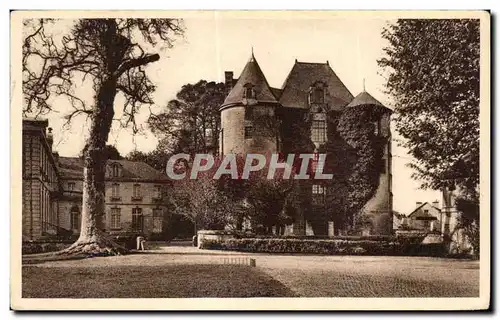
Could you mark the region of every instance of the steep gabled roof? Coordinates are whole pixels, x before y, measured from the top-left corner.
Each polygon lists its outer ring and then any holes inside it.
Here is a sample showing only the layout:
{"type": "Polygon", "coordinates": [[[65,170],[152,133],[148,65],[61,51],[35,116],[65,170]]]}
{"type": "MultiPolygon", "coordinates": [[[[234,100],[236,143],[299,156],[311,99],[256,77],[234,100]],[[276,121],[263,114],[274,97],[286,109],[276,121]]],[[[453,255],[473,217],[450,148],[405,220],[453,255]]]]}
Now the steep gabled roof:
{"type": "Polygon", "coordinates": [[[386,107],[367,92],[363,91],[354,98],[347,106],[348,107],[353,107],[365,105],[374,105],[381,106],[385,108],[390,110],[390,109],[386,107]]]}
{"type": "Polygon", "coordinates": [[[242,103],[244,96],[245,84],[252,84],[258,102],[273,103],[278,103],[278,102],[271,89],[257,61],[252,53],[250,60],[248,61],[236,83],[226,98],[221,107],[234,104],[242,103]]]}
{"type": "Polygon", "coordinates": [[[441,211],[440,209],[435,207],[431,205],[427,202],[425,202],[422,204],[409,214],[408,217],[411,218],[419,220],[433,220],[437,219],[436,217],[429,213],[424,211],[423,208],[425,205],[429,204],[429,206],[437,210],[437,211],[441,211]]]}
{"type": "Polygon", "coordinates": [[[331,68],[328,63],[308,63],[295,61],[295,64],[287,77],[282,87],[282,93],[280,99],[280,103],[286,107],[309,109],[308,100],[308,95],[309,89],[315,82],[320,81],[326,84],[328,94],[326,100],[331,110],[337,110],[347,105],[354,97],[331,68]]]}
{"type": "MultiPolygon", "coordinates": [[[[115,163],[121,164],[122,170],[122,176],[119,178],[126,180],[137,180],[160,181],[164,181],[169,180],[167,176],[161,172],[153,168],[144,162],[124,160],[108,160],[106,164],[115,163]]],[[[83,179],[83,161],[81,158],[73,157],[59,157],[58,165],[61,173],[61,178],[66,178],[83,179]]]]}

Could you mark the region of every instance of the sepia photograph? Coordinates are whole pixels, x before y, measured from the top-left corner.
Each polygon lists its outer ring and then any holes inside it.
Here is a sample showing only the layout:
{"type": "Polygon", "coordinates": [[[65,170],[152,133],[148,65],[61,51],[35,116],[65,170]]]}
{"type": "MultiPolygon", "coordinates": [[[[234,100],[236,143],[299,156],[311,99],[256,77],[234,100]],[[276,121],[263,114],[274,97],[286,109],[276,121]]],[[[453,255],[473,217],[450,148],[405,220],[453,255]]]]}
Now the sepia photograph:
{"type": "Polygon", "coordinates": [[[490,13],[481,11],[11,11],[11,309],[22,310],[472,310],[490,308],[490,13]]]}

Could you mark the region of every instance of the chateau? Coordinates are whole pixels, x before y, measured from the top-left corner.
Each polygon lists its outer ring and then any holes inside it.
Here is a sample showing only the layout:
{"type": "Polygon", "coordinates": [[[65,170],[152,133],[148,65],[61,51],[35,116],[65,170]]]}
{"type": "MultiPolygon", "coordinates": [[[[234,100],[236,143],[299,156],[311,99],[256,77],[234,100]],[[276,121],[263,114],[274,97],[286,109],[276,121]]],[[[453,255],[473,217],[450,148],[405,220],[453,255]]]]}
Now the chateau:
{"type": "MultiPolygon", "coordinates": [[[[47,120],[39,120],[23,119],[22,164],[23,181],[22,186],[22,228],[23,240],[35,240],[66,235],[75,236],[79,234],[81,221],[83,180],[83,160],[76,157],[60,157],[57,152],[52,150],[53,136],[47,120]]],[[[166,209],[163,203],[167,179],[165,175],[144,163],[124,160],[108,160],[107,165],[106,178],[104,230],[109,233],[128,232],[132,231],[152,236],[162,234],[166,209]]]]}
{"type": "MultiPolygon", "coordinates": [[[[219,154],[274,153],[318,153],[328,138],[328,126],[329,120],[336,117],[346,108],[354,108],[362,106],[372,106],[383,107],[384,112],[373,124],[374,133],[385,141],[383,156],[383,167],[380,174],[378,187],[374,195],[363,207],[363,214],[370,216],[371,224],[362,233],[369,234],[392,234],[391,142],[390,121],[391,111],[365,91],[354,97],[331,68],[328,61],[324,63],[308,63],[296,61],[280,89],[270,87],[253,53],[238,78],[234,80],[234,74],[230,71],[225,71],[225,81],[227,96],[221,107],[221,130],[219,142],[219,154]],[[306,131],[307,142],[300,144],[300,128],[294,125],[301,119],[308,119],[309,126],[306,131]],[[264,117],[274,120],[276,126],[270,126],[258,120],[264,117]]],[[[325,210],[326,192],[332,192],[321,185],[305,181],[301,186],[312,201],[304,199],[294,223],[286,228],[286,233],[301,235],[307,234],[324,235],[334,235],[342,233],[338,223],[327,218],[319,221],[309,221],[304,213],[308,211],[318,212],[320,217],[325,210]]]]}

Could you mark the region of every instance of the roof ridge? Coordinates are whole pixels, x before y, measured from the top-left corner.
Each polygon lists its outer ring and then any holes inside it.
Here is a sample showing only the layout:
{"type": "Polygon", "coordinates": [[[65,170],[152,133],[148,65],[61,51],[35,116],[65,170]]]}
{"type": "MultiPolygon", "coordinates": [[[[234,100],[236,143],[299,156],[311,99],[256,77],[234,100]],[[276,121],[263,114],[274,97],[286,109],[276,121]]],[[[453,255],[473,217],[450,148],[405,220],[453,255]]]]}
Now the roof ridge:
{"type": "Polygon", "coordinates": [[[327,62],[323,63],[321,62],[305,62],[296,60],[295,63],[298,64],[311,64],[324,65],[329,66],[329,63],[327,62]]]}

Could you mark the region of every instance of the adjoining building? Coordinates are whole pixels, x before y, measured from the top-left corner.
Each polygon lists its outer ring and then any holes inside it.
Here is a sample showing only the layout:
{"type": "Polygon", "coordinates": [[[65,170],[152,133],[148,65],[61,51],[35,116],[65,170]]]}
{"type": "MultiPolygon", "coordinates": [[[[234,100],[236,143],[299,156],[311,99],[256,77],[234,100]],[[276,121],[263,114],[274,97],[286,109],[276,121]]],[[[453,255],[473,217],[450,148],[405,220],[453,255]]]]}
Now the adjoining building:
{"type": "Polygon", "coordinates": [[[465,234],[463,229],[460,225],[460,214],[457,210],[455,205],[456,193],[444,190],[442,194],[442,207],[437,200],[431,203],[427,202],[416,202],[416,206],[414,210],[407,215],[399,214],[394,217],[394,229],[396,234],[428,233],[438,236],[439,241],[446,241],[450,243],[450,252],[460,252],[472,249],[470,241],[465,234]]]}
{"type": "MultiPolygon", "coordinates": [[[[390,119],[391,111],[365,91],[354,97],[334,72],[329,63],[309,63],[296,61],[280,89],[271,87],[268,83],[253,53],[238,78],[234,79],[234,72],[225,71],[225,82],[228,94],[221,108],[221,126],[219,154],[273,153],[288,153],[294,148],[293,152],[310,153],[318,154],[318,150],[328,139],[328,124],[332,118],[338,117],[343,109],[364,106],[381,106],[385,112],[373,123],[374,133],[384,139],[383,166],[379,181],[379,185],[374,195],[364,206],[363,213],[372,217],[370,226],[364,232],[370,234],[392,234],[391,142],[390,119]],[[283,123],[293,124],[292,117],[310,119],[310,125],[306,133],[309,143],[305,143],[300,151],[293,139],[300,134],[293,126],[284,127],[283,123]],[[265,116],[281,124],[279,132],[257,119],[265,116]]],[[[340,224],[327,218],[322,221],[308,221],[304,215],[299,213],[294,223],[286,229],[288,233],[299,234],[334,235],[342,232],[340,224]]],[[[310,202],[305,199],[301,207],[302,211],[315,210],[320,214],[325,211],[326,194],[330,191],[320,185],[304,183],[303,187],[310,196],[310,202]]]]}
{"type": "MultiPolygon", "coordinates": [[[[22,205],[22,232],[24,240],[35,240],[65,235],[78,236],[81,222],[83,179],[83,159],[76,157],[61,157],[52,149],[53,139],[47,120],[23,119],[23,149],[22,160],[23,164],[22,205]]],[[[159,236],[164,231],[165,219],[167,212],[165,203],[167,176],[145,163],[125,160],[107,160],[106,177],[104,231],[111,233],[132,232],[141,233],[151,236],[159,236]]]]}

